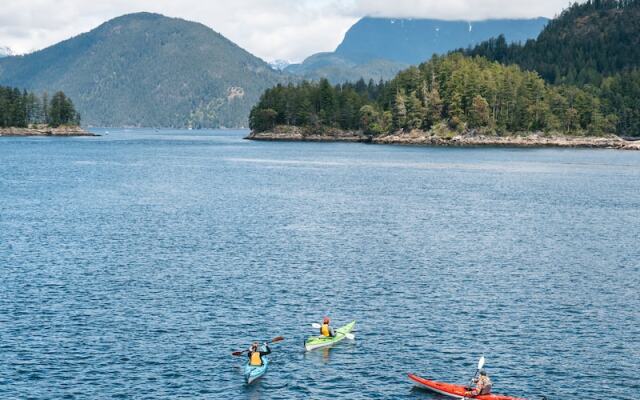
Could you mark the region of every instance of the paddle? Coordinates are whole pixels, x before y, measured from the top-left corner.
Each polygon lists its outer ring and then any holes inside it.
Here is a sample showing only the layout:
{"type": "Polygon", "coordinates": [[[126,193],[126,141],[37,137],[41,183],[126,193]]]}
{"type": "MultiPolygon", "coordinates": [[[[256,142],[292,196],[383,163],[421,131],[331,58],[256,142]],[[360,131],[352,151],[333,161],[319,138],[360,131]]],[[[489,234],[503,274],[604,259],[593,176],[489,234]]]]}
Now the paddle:
{"type": "MultiPolygon", "coordinates": [[[[485,363],[485,358],[486,357],[482,356],[481,357],[479,360],[476,371],[468,386],[469,389],[471,389],[474,381],[480,371],[483,367],[485,363]]],[[[467,399],[467,397],[462,398],[465,399],[467,399]]]]}
{"type": "MultiPolygon", "coordinates": [[[[340,334],[344,335],[347,339],[351,340],[355,340],[355,335],[350,333],[344,333],[338,332],[335,334],[340,334]]],[[[316,329],[320,329],[322,327],[320,324],[316,323],[312,323],[311,326],[316,329]]]]}
{"type": "Polygon", "coordinates": [[[485,358],[486,357],[482,356],[481,357],[479,360],[476,371],[474,375],[474,378],[472,378],[472,383],[477,376],[480,371],[483,367],[485,363],[485,358]]]}
{"type": "MultiPolygon", "coordinates": [[[[272,343],[276,343],[284,340],[284,338],[283,336],[280,336],[276,337],[265,343],[271,344],[272,343]]],[[[240,356],[248,352],[250,350],[245,350],[241,351],[238,351],[232,352],[232,355],[235,356],[240,356]]]]}

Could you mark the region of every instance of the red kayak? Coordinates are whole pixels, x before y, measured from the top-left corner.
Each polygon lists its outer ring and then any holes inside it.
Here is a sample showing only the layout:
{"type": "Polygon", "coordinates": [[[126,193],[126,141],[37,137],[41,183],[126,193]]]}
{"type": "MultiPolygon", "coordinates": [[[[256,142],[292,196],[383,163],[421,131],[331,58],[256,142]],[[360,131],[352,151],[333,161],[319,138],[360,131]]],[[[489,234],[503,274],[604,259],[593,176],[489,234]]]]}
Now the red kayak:
{"type": "Polygon", "coordinates": [[[458,399],[468,399],[491,400],[526,400],[526,399],[495,394],[479,395],[478,396],[464,397],[467,390],[464,385],[457,385],[451,384],[428,380],[412,374],[408,374],[408,376],[412,381],[416,383],[421,387],[443,395],[458,399]]]}

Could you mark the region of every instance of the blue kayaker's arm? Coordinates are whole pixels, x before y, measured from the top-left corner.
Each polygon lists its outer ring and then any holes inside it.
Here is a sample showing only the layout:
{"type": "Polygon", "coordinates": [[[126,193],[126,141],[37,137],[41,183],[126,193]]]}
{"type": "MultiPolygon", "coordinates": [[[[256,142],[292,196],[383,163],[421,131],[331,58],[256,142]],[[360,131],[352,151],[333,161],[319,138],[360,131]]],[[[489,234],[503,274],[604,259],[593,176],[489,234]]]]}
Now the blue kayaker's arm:
{"type": "Polygon", "coordinates": [[[260,355],[262,356],[271,354],[271,350],[267,343],[265,343],[265,347],[266,351],[262,352],[261,350],[260,355]]]}

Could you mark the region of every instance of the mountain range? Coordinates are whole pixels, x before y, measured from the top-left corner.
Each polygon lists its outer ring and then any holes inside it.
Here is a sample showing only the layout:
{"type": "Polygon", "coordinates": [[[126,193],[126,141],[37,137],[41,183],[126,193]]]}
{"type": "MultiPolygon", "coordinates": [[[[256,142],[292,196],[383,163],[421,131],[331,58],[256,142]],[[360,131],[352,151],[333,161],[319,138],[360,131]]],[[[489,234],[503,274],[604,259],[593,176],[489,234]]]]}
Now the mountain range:
{"type": "Polygon", "coordinates": [[[543,18],[528,20],[494,20],[477,22],[368,18],[363,18],[349,30],[335,52],[315,54],[296,66],[277,61],[271,65],[241,48],[220,34],[201,24],[151,13],[135,13],[113,19],[88,32],[31,54],[0,58],[0,84],[39,92],[63,90],[75,103],[84,124],[96,126],[149,126],[205,128],[247,126],[249,111],[266,89],[278,84],[326,77],[335,83],[361,79],[389,79],[406,66],[426,60],[434,53],[443,53],[461,47],[467,47],[502,33],[514,43],[536,36],[547,21],[543,18]]]}

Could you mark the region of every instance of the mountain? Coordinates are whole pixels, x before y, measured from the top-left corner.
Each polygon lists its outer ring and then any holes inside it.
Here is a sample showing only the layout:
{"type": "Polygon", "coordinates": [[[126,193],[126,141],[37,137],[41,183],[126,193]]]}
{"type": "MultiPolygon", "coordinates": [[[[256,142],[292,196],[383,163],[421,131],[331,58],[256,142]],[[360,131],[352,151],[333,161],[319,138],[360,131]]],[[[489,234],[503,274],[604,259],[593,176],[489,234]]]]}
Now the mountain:
{"type": "Polygon", "coordinates": [[[308,58],[301,64],[294,64],[287,67],[285,71],[292,74],[315,80],[323,78],[327,78],[334,83],[338,83],[352,81],[356,81],[362,78],[376,80],[386,80],[393,76],[399,71],[409,65],[385,59],[374,59],[361,62],[329,52],[314,54],[308,58]]]}
{"type": "MultiPolygon", "coordinates": [[[[467,51],[468,55],[481,56],[507,64],[516,64],[525,69],[535,71],[548,82],[566,85],[576,85],[598,95],[607,113],[615,114],[617,118],[617,133],[626,136],[640,136],[640,23],[640,0],[589,0],[582,3],[576,3],[563,11],[559,17],[550,22],[536,40],[531,40],[522,45],[516,44],[508,45],[504,39],[500,37],[485,42],[467,51]]],[[[581,99],[576,97],[574,103],[580,103],[581,99]]]]}
{"type": "Polygon", "coordinates": [[[1,58],[13,55],[13,54],[12,50],[8,47],[4,46],[0,46],[0,58],[1,58]]]}
{"type": "Polygon", "coordinates": [[[472,55],[479,55],[505,63],[515,63],[529,70],[537,70],[548,82],[567,83],[599,83],[603,75],[610,75],[628,69],[640,66],[640,0],[591,0],[581,4],[577,3],[563,11],[561,15],[548,24],[536,40],[531,40],[522,45],[516,44],[508,45],[504,39],[499,37],[480,44],[466,53],[472,55]]]}
{"type": "Polygon", "coordinates": [[[363,18],[347,32],[343,41],[334,52],[338,55],[353,60],[364,62],[376,59],[386,59],[406,64],[418,64],[427,60],[434,54],[443,54],[456,48],[472,46],[485,40],[502,34],[511,42],[518,42],[537,37],[548,21],[546,18],[524,19],[498,19],[472,22],[462,21],[447,21],[431,19],[407,19],[363,18]]]}
{"type": "Polygon", "coordinates": [[[265,62],[242,49],[218,33],[201,24],[150,13],[135,13],[115,18],[90,31],[40,51],[23,56],[8,57],[0,60],[0,84],[40,91],[62,90],[73,99],[84,123],[96,126],[233,127],[246,126],[249,112],[264,90],[286,80],[284,75],[274,70],[265,62]]]}
{"type": "Polygon", "coordinates": [[[350,28],[341,43],[333,53],[322,53],[311,56],[300,65],[292,66],[285,69],[289,72],[311,78],[325,77],[332,81],[337,82],[347,79],[356,80],[361,77],[376,79],[389,79],[406,66],[419,63],[429,59],[434,54],[443,54],[461,47],[465,48],[502,34],[511,42],[519,42],[536,37],[548,22],[547,18],[523,19],[498,19],[472,22],[462,21],[448,21],[432,19],[397,19],[365,17],[350,28]]]}

